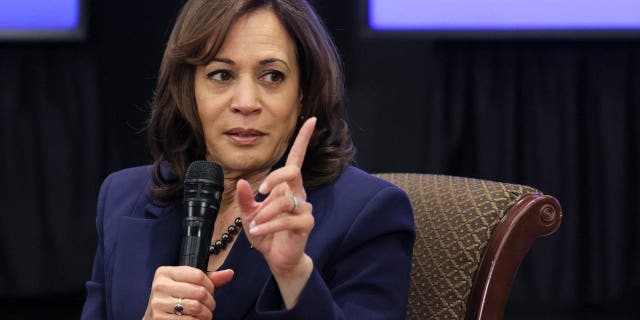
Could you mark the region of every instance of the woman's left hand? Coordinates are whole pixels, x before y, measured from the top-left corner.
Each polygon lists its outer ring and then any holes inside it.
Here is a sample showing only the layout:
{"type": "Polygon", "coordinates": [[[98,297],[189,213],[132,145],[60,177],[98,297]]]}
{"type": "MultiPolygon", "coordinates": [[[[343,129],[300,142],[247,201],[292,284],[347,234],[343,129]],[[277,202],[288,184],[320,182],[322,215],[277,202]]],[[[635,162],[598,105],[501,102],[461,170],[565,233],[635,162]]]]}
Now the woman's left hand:
{"type": "Polygon", "coordinates": [[[292,146],[284,166],[270,173],[265,179],[259,189],[259,193],[269,195],[263,202],[255,202],[251,187],[247,181],[241,180],[237,183],[236,195],[242,214],[243,225],[247,231],[247,236],[253,247],[263,254],[278,284],[287,308],[291,308],[309,277],[313,269],[312,260],[306,255],[305,250],[308,237],[314,225],[314,219],[312,215],[312,205],[306,201],[306,193],[303,186],[301,170],[307,148],[316,123],[316,118],[310,118],[302,126],[292,146]]]}

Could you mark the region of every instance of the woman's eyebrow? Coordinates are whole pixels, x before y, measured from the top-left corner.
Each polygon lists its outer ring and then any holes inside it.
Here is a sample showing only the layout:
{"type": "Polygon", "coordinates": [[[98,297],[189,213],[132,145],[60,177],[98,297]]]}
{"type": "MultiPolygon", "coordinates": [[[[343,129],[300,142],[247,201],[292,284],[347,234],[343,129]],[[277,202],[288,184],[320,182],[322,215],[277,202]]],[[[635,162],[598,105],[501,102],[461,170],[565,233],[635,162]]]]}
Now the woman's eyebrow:
{"type": "Polygon", "coordinates": [[[279,62],[283,64],[284,64],[285,67],[290,70],[289,66],[284,60],[276,58],[269,58],[260,61],[260,65],[264,65],[273,64],[279,62]]]}
{"type": "Polygon", "coordinates": [[[213,58],[212,62],[219,62],[231,65],[235,65],[235,62],[233,60],[226,58],[222,58],[217,57],[213,58]]]}

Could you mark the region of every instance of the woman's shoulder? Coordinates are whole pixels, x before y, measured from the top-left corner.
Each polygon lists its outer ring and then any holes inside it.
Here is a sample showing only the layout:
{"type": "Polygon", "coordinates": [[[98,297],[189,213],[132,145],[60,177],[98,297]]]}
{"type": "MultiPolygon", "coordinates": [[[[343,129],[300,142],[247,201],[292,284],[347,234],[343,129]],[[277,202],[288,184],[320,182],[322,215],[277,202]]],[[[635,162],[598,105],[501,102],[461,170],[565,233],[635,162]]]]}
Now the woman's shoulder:
{"type": "Polygon", "coordinates": [[[380,190],[391,189],[387,191],[395,191],[404,194],[404,191],[393,184],[385,180],[366,172],[363,170],[350,165],[343,169],[343,171],[334,184],[334,187],[340,189],[349,190],[352,192],[368,194],[381,192],[380,190]]]}
{"type": "Polygon", "coordinates": [[[309,192],[309,197],[315,202],[322,206],[320,202],[329,202],[338,207],[343,208],[349,208],[352,210],[357,211],[371,201],[378,199],[390,199],[401,202],[409,202],[407,195],[402,189],[389,182],[350,165],[344,168],[338,178],[331,184],[309,192]]]}
{"type": "Polygon", "coordinates": [[[139,201],[148,202],[149,200],[148,194],[152,184],[151,165],[141,166],[128,168],[116,171],[108,175],[103,182],[100,191],[98,199],[98,209],[105,212],[122,211],[113,209],[116,208],[120,209],[134,207],[139,201]]]}
{"type": "Polygon", "coordinates": [[[142,187],[151,183],[152,179],[151,180],[152,165],[146,165],[144,166],[130,167],[113,172],[106,177],[102,185],[102,189],[107,188],[111,191],[119,190],[121,191],[138,190],[142,187]]]}

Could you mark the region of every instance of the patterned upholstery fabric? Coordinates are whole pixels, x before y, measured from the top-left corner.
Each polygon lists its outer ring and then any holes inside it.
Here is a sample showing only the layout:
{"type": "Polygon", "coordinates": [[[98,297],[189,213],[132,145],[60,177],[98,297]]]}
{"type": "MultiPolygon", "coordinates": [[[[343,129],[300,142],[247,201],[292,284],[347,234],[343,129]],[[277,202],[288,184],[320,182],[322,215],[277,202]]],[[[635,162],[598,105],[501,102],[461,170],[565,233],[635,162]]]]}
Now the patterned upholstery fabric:
{"type": "Polygon", "coordinates": [[[527,194],[539,194],[540,192],[527,186],[501,183],[475,179],[440,175],[397,173],[393,174],[386,173],[378,176],[395,184],[407,192],[413,205],[416,227],[416,241],[414,249],[407,319],[465,319],[466,305],[470,293],[473,277],[478,267],[484,249],[494,228],[510,207],[527,194]]]}

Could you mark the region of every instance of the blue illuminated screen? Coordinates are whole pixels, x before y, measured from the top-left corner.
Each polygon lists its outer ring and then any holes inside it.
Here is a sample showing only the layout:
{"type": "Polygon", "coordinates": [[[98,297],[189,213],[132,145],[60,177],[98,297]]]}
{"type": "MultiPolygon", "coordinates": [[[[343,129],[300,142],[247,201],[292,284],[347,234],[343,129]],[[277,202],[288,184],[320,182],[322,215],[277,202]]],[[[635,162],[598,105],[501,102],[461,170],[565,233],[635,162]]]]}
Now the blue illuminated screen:
{"type": "Polygon", "coordinates": [[[16,32],[39,31],[69,31],[74,30],[80,27],[81,15],[81,0],[0,0],[0,31],[12,31],[16,32]]]}
{"type": "Polygon", "coordinates": [[[369,27],[374,30],[425,30],[429,31],[448,30],[604,30],[610,29],[631,30],[640,29],[640,0],[369,0],[368,7],[369,27]]]}

